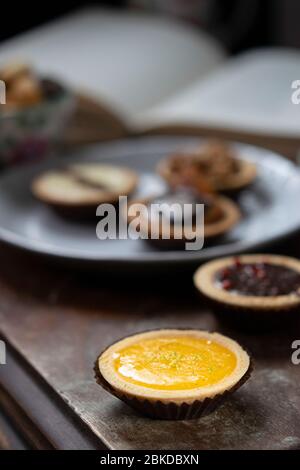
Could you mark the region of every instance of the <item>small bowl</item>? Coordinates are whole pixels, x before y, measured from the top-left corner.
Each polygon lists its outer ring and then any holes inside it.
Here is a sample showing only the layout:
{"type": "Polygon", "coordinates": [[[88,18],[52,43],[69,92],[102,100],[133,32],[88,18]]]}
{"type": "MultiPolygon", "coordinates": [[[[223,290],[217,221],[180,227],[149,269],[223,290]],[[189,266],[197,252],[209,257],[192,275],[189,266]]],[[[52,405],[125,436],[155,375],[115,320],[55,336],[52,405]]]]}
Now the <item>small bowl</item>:
{"type": "Polygon", "coordinates": [[[63,133],[75,108],[76,100],[74,94],[64,87],[58,96],[47,99],[34,106],[20,108],[6,109],[0,105],[0,166],[4,167],[10,165],[41,160],[42,158],[46,156],[55,145],[61,142],[63,133]]]}

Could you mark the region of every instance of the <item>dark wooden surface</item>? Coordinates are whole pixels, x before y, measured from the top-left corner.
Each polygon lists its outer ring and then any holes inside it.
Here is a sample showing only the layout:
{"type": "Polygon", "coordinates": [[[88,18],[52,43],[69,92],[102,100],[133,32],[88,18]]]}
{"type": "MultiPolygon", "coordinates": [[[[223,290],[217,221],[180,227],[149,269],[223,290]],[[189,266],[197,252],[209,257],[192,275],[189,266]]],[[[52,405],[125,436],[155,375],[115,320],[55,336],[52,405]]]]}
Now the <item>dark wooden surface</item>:
{"type": "Polygon", "coordinates": [[[3,368],[1,373],[0,403],[3,411],[8,415],[21,436],[25,436],[27,441],[31,448],[40,450],[57,448],[72,449],[100,449],[104,447],[98,438],[83,425],[70,408],[66,406],[64,402],[30,366],[21,356],[8,345],[7,352],[7,367],[3,368]]]}
{"type": "MultiPolygon", "coordinates": [[[[136,449],[255,449],[289,449],[300,448],[300,379],[300,368],[291,364],[291,342],[300,337],[300,329],[296,327],[289,331],[282,330],[272,334],[251,336],[222,328],[213,315],[200,301],[194,290],[190,273],[177,271],[163,277],[135,278],[120,276],[110,277],[104,272],[89,274],[47,264],[28,255],[1,246],[0,253],[0,319],[1,331],[9,346],[8,364],[0,367],[0,383],[5,393],[0,403],[10,398],[14,404],[9,403],[6,407],[17,418],[16,404],[24,411],[25,418],[19,420],[19,425],[30,434],[33,445],[38,448],[91,448],[136,449]],[[181,422],[159,422],[142,417],[103,390],[94,382],[93,363],[98,353],[106,346],[124,335],[152,328],[177,327],[203,328],[220,331],[237,339],[253,353],[256,367],[251,380],[214,413],[199,421],[181,422]]],[[[299,252],[297,239],[292,243],[286,243],[289,253],[299,252]]]]}
{"type": "Polygon", "coordinates": [[[0,450],[27,450],[31,448],[28,442],[24,438],[22,434],[15,428],[14,424],[8,416],[2,411],[0,413],[0,450]]]}

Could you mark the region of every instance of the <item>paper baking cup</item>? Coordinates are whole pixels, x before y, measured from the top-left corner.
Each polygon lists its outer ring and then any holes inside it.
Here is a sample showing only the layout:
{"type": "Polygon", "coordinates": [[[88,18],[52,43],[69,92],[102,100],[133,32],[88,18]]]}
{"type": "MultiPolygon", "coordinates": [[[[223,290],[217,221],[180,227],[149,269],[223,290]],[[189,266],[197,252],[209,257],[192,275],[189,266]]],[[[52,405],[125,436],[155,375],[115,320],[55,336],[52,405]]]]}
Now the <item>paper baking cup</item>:
{"type": "Polygon", "coordinates": [[[205,398],[203,401],[197,400],[191,403],[185,403],[185,402],[178,404],[174,402],[167,402],[167,403],[157,400],[152,400],[135,397],[115,389],[106,381],[100,372],[98,364],[101,353],[98,357],[94,366],[95,376],[97,383],[110,393],[118,398],[138,412],[153,419],[168,420],[187,420],[200,418],[207,415],[213,411],[226,400],[228,396],[232,394],[248,380],[253,370],[253,362],[250,356],[250,363],[247,371],[241,379],[230,389],[223,393],[210,398],[205,398]]]}

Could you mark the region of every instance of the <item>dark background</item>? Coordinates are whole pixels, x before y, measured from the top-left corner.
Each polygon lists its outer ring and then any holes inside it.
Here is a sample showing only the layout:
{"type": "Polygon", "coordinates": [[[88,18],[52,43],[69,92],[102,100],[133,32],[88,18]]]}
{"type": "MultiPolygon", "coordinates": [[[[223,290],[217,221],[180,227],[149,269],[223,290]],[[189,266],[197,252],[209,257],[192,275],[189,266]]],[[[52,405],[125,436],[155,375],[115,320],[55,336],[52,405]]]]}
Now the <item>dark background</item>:
{"type": "MultiPolygon", "coordinates": [[[[300,0],[211,0],[215,3],[213,16],[205,26],[208,31],[219,39],[233,53],[253,47],[261,46],[278,45],[300,47],[300,37],[298,24],[300,17],[300,0]]],[[[13,36],[21,32],[48,21],[83,5],[94,4],[110,6],[117,8],[128,8],[128,0],[102,0],[91,2],[73,1],[68,2],[45,2],[35,3],[26,1],[22,3],[13,1],[6,2],[2,7],[0,34],[0,41],[13,36]]]]}

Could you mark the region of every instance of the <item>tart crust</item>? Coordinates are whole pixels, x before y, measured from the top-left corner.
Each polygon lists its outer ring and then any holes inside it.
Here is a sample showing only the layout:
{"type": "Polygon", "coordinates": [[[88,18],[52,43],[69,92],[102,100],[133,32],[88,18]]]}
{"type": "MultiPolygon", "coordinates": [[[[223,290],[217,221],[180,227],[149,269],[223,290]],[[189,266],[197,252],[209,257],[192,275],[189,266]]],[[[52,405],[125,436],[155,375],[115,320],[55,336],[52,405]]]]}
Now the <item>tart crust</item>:
{"type": "MultiPolygon", "coordinates": [[[[291,309],[300,305],[300,296],[292,293],[288,295],[268,296],[261,296],[243,295],[238,293],[234,293],[225,290],[216,285],[215,280],[215,276],[218,271],[230,266],[234,264],[235,257],[227,257],[221,259],[209,262],[198,268],[194,276],[194,281],[195,285],[200,292],[207,297],[212,300],[228,306],[236,307],[253,310],[267,311],[291,309]]],[[[276,255],[254,254],[256,255],[244,255],[238,257],[241,263],[260,263],[262,262],[287,267],[292,269],[300,273],[300,261],[294,258],[276,255]]]]}
{"type": "Polygon", "coordinates": [[[87,163],[87,164],[70,165],[66,170],[47,171],[35,178],[32,183],[31,188],[33,195],[41,201],[64,213],[72,215],[80,214],[84,215],[95,214],[95,210],[98,205],[102,203],[109,203],[113,204],[117,203],[119,196],[131,194],[136,187],[138,179],[137,173],[129,169],[117,166],[87,163]],[[105,177],[98,178],[94,176],[97,171],[107,173],[108,179],[107,187],[101,186],[101,181],[105,182],[105,177]]]}
{"type": "Polygon", "coordinates": [[[94,367],[96,380],[106,390],[137,410],[153,418],[164,419],[184,419],[197,418],[212,411],[218,405],[223,402],[224,398],[238,388],[249,378],[252,368],[250,357],[246,351],[235,341],[220,334],[199,330],[163,329],[139,333],[125,338],[113,344],[101,353],[97,359],[94,367]],[[146,386],[127,382],[118,375],[114,368],[114,353],[126,347],[144,339],[167,337],[190,336],[194,338],[209,339],[225,347],[235,354],[237,361],[233,371],[218,382],[213,385],[186,390],[168,390],[152,389],[146,386]]]}
{"type": "MultiPolygon", "coordinates": [[[[256,165],[252,162],[240,158],[236,158],[239,164],[239,171],[227,176],[226,180],[225,180],[220,184],[215,185],[213,189],[220,192],[227,193],[236,192],[246,187],[252,183],[255,179],[257,175],[256,165]]],[[[160,162],[157,167],[157,171],[165,180],[169,184],[172,186],[174,178],[174,174],[172,170],[171,163],[172,156],[168,157],[160,162]]],[[[185,158],[184,153],[181,158],[185,158]]]]}
{"type": "MultiPolygon", "coordinates": [[[[239,208],[232,200],[224,196],[214,196],[214,201],[222,211],[223,217],[216,221],[209,223],[205,223],[204,228],[204,238],[212,238],[223,234],[230,230],[240,219],[241,215],[239,208]]],[[[129,223],[135,218],[127,214],[131,206],[138,204],[148,205],[156,196],[132,201],[128,204],[127,213],[122,214],[129,223]]],[[[151,223],[149,223],[149,219],[141,214],[141,223],[140,228],[141,232],[150,236],[151,230],[151,223]]],[[[159,240],[163,239],[163,234],[160,226],[158,231],[154,230],[153,226],[152,233],[159,240]]],[[[192,236],[196,231],[196,227],[193,225],[189,238],[188,236],[182,240],[173,240],[177,242],[184,242],[192,237],[192,236]]],[[[170,231],[171,239],[174,239],[174,228],[171,224],[170,231]]],[[[163,241],[167,242],[169,240],[165,239],[163,241]]],[[[187,229],[185,226],[185,233],[187,229]]]]}

